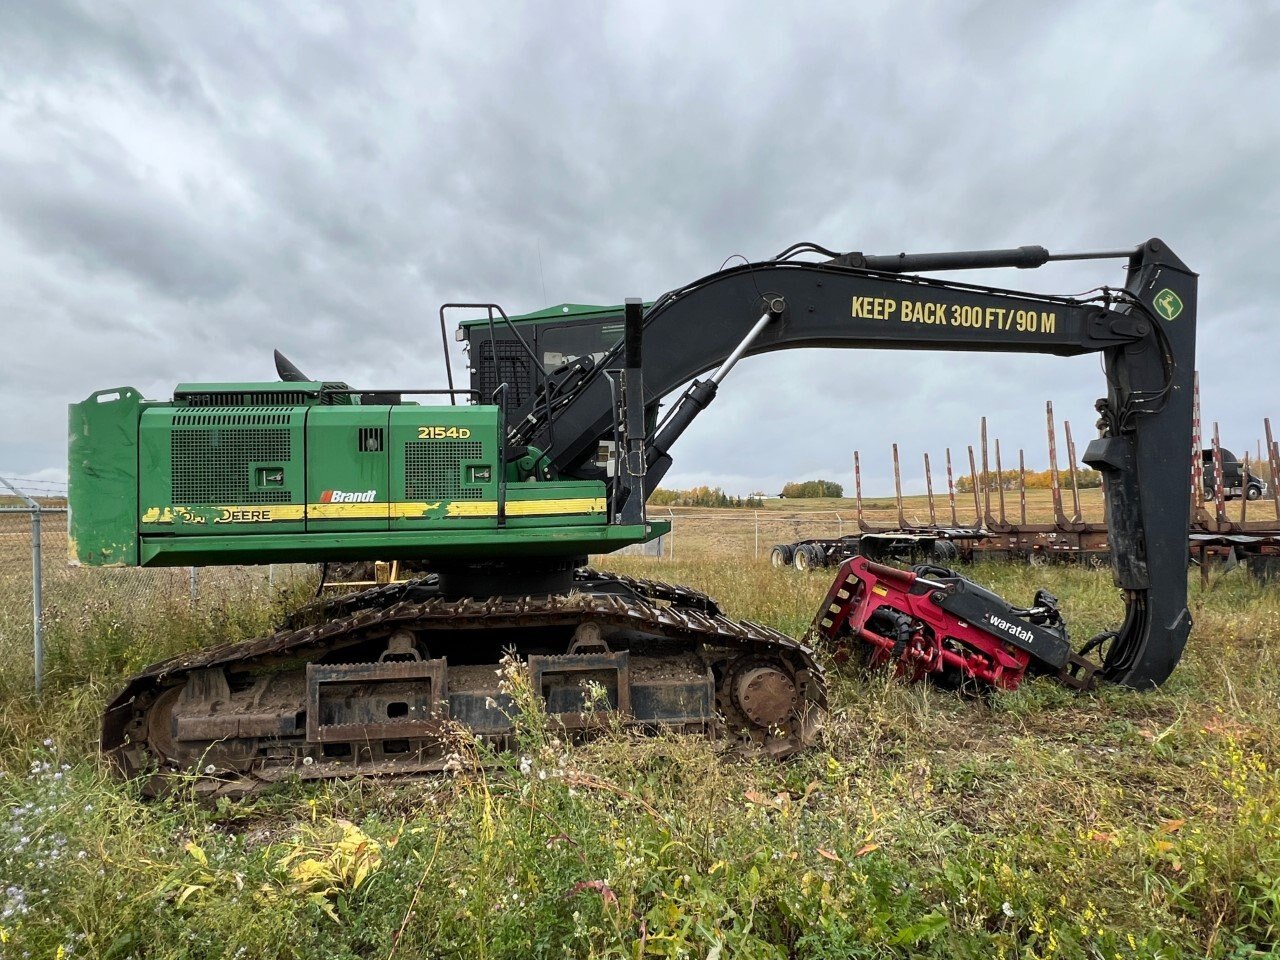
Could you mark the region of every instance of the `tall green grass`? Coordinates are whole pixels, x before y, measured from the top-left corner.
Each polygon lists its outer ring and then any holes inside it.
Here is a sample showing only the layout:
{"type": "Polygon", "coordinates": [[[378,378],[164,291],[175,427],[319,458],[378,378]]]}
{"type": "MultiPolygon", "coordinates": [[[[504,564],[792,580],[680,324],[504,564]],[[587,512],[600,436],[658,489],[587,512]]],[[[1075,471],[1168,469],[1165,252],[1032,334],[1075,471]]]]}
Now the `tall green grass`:
{"type": "MultiPolygon", "coordinates": [[[[1280,680],[1280,590],[1251,583],[1239,570],[1192,590],[1195,630],[1183,664],[1164,689],[1144,694],[1112,689],[1079,696],[1041,679],[987,703],[877,678],[831,677],[832,712],[818,748],[789,763],[725,761],[714,744],[672,737],[640,741],[620,729],[590,744],[569,746],[530,708],[513,754],[483,758],[460,737],[458,775],[411,783],[288,784],[245,802],[204,806],[183,789],[164,801],[140,801],[136,785],[113,781],[94,753],[98,714],[125,675],[177,650],[257,634],[306,591],[304,584],[271,594],[208,596],[193,608],[181,594],[122,601],[108,590],[61,611],[50,626],[46,697],[31,698],[24,636],[0,651],[0,956],[7,957],[999,957],[1270,956],[1280,936],[1280,680]]],[[[829,582],[831,571],[803,575],[734,561],[661,563],[628,558],[609,561],[613,569],[687,583],[713,593],[730,613],[801,635],[829,582]]],[[[1106,572],[979,565],[971,575],[1017,603],[1044,585],[1060,597],[1077,640],[1118,621],[1121,604],[1106,572]]],[[[517,670],[507,680],[531,707],[517,670]]]]}

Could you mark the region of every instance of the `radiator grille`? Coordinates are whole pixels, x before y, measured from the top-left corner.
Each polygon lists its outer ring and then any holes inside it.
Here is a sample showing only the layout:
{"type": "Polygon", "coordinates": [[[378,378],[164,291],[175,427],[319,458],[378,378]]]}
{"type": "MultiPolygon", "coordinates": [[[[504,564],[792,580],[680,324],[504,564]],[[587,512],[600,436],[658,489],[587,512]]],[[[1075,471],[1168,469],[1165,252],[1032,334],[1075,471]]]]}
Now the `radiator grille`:
{"type": "Polygon", "coordinates": [[[275,412],[260,409],[234,413],[222,412],[213,413],[205,412],[174,412],[171,423],[175,426],[289,426],[292,414],[288,412],[275,412]]]}
{"type": "Polygon", "coordinates": [[[193,393],[175,394],[175,399],[185,402],[188,407],[295,406],[304,404],[313,399],[314,395],[302,391],[234,392],[193,393]]]}
{"type": "Polygon", "coordinates": [[[520,408],[531,396],[531,368],[528,356],[519,344],[508,340],[498,340],[496,346],[496,356],[493,341],[481,341],[477,354],[478,386],[481,394],[480,402],[486,404],[495,402],[493,392],[504,382],[508,384],[507,405],[509,409],[520,408]]]}
{"type": "Polygon", "coordinates": [[[176,391],[173,398],[190,408],[225,407],[264,407],[300,406],[318,403],[325,405],[348,405],[352,403],[351,391],[344,382],[324,382],[318,392],[313,389],[279,390],[176,391]]]}
{"type": "MultiPolygon", "coordinates": [[[[252,489],[251,464],[285,465],[291,458],[291,435],[288,429],[256,427],[256,422],[249,429],[239,425],[223,429],[183,429],[174,429],[171,436],[171,491],[173,505],[238,505],[288,503],[293,501],[292,491],[287,489],[252,489]]],[[[282,416],[283,420],[270,421],[288,424],[288,415],[252,414],[220,414],[216,415],[183,415],[187,417],[206,417],[220,425],[243,418],[282,416]]]]}
{"type": "Polygon", "coordinates": [[[483,492],[480,488],[463,488],[461,461],[482,459],[482,444],[477,441],[442,440],[438,441],[411,441],[405,444],[405,500],[480,500],[483,492]]]}

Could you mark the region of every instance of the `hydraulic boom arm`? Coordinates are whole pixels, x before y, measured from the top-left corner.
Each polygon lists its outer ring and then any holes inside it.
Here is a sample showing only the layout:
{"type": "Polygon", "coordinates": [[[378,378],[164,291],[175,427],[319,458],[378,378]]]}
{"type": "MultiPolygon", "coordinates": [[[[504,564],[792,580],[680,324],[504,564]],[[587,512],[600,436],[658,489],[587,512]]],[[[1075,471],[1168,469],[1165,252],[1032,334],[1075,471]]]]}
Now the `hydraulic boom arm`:
{"type": "Polygon", "coordinates": [[[560,476],[600,477],[603,469],[594,460],[600,442],[617,433],[619,378],[626,379],[633,445],[639,397],[651,420],[661,399],[684,383],[693,382],[645,442],[638,471],[634,449],[627,471],[644,481],[613,487],[615,513],[655,487],[670,466],[670,446],[714,397],[727,372],[742,357],[801,347],[850,347],[1104,355],[1108,396],[1098,402],[1100,436],[1086,450],[1084,461],[1103,472],[1115,580],[1126,597],[1126,618],[1107,654],[1103,675],[1116,682],[1144,688],[1161,683],[1177,664],[1191,624],[1186,605],[1186,578],[1192,381],[1195,343],[1196,275],[1159,240],[1153,239],[1132,251],[1054,256],[1041,248],[882,257],[842,254],[803,244],[774,260],[720,271],[661,297],[640,318],[638,306],[630,306],[625,371],[622,341],[599,361],[580,359],[551,374],[512,420],[512,440],[544,451],[548,463],[560,476]],[[1051,259],[1091,259],[1125,256],[1130,260],[1124,288],[1102,288],[1090,299],[1047,296],[906,275],[902,271],[1038,266],[1051,259]],[[786,259],[801,252],[818,252],[831,258],[819,263],[786,259]]]}

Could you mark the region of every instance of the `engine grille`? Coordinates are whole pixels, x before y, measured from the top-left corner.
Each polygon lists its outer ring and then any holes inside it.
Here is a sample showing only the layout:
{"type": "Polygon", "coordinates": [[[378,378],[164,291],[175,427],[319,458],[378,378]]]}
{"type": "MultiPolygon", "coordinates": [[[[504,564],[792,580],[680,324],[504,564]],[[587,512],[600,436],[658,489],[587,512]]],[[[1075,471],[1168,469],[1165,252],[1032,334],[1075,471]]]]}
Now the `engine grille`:
{"type": "Polygon", "coordinates": [[[346,384],[339,382],[324,382],[320,393],[313,390],[270,390],[176,391],[173,398],[190,408],[227,407],[266,407],[299,406],[317,403],[324,405],[350,405],[353,399],[346,384]],[[337,393],[324,391],[343,391],[337,393]]]}
{"type": "Polygon", "coordinates": [[[288,426],[291,421],[291,414],[286,412],[271,412],[260,410],[233,413],[179,412],[172,415],[172,425],[176,427],[191,427],[260,426],[288,426]]]}
{"type": "Polygon", "coordinates": [[[171,442],[171,492],[173,505],[227,505],[289,503],[294,499],[290,489],[251,489],[252,464],[284,465],[291,460],[291,435],[287,428],[258,426],[259,422],[289,424],[289,414],[175,414],[171,442]],[[183,429],[187,424],[197,428],[183,429]]]}
{"type": "Polygon", "coordinates": [[[175,394],[175,399],[184,401],[188,407],[196,408],[200,407],[285,406],[303,405],[313,398],[314,395],[301,391],[228,392],[192,393],[175,394]]]}
{"type": "Polygon", "coordinates": [[[405,482],[404,499],[409,501],[424,500],[480,500],[484,492],[479,488],[463,488],[461,461],[479,459],[483,456],[482,445],[479,441],[446,440],[412,441],[405,444],[405,482]]]}

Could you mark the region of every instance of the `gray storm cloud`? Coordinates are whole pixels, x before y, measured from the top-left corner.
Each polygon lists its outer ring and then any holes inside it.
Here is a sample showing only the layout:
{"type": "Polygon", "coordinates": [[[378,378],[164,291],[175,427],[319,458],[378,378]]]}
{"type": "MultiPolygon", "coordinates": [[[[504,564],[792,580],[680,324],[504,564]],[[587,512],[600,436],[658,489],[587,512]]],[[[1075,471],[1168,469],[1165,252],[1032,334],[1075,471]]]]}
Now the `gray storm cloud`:
{"type": "MultiPolygon", "coordinates": [[[[56,476],[65,466],[65,403],[126,382],[161,397],[179,380],[270,378],[273,346],[310,371],[365,385],[440,382],[444,376],[434,312],[442,300],[494,299],[515,313],[562,301],[610,303],[671,288],[717,268],[731,254],[763,259],[798,239],[875,252],[1040,244],[1056,250],[1124,246],[1159,234],[1202,276],[1200,369],[1206,420],[1220,420],[1224,439],[1247,448],[1276,404],[1271,251],[1277,248],[1280,63],[1273,54],[1280,13],[1263,5],[946,3],[898,8],[865,5],[629,4],[541,8],[515,6],[134,5],[0,3],[0,309],[0,474],[56,476]]],[[[1087,437],[1103,383],[1096,359],[805,351],[751,359],[736,369],[716,406],[682,439],[668,484],[714,483],[740,493],[815,474],[848,481],[850,451],[863,449],[871,486],[884,493],[891,440],[910,457],[973,441],[982,413],[1009,446],[1044,464],[1043,401],[1048,398],[1087,437]]],[[[1065,294],[1123,279],[1118,264],[1091,264],[984,276],[994,284],[1065,294]]]]}

